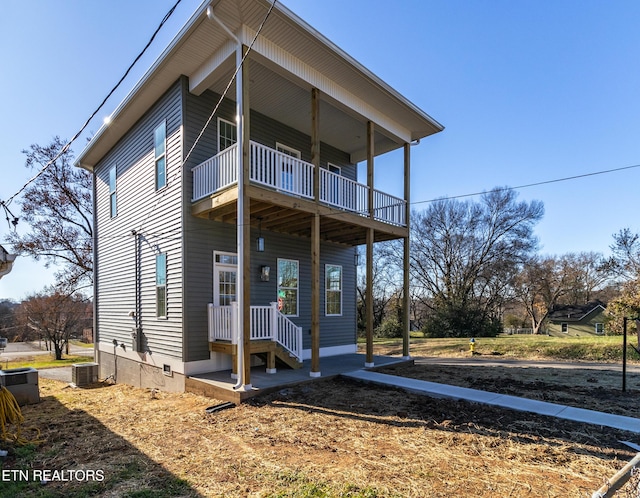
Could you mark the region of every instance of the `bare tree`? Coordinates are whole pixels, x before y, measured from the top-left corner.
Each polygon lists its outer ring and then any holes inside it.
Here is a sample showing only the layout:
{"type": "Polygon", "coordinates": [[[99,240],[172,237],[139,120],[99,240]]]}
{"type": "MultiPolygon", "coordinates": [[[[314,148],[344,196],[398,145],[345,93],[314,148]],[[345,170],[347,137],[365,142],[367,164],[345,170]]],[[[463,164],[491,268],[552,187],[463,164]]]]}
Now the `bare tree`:
{"type": "Polygon", "coordinates": [[[26,167],[30,169],[44,170],[33,183],[26,188],[19,202],[21,209],[21,221],[25,221],[29,226],[30,231],[21,235],[17,230],[10,235],[9,240],[18,254],[28,255],[38,260],[42,257],[47,265],[52,264],[59,265],[60,270],[56,273],[57,283],[67,288],[78,289],[92,281],[92,211],[91,176],[87,171],[73,167],[73,154],[69,149],[53,161],[65,145],[59,137],[55,137],[50,145],[43,147],[35,144],[23,152],[27,155],[26,167]]]}
{"type": "Polygon", "coordinates": [[[430,326],[437,334],[450,336],[491,335],[498,332],[501,308],[505,297],[505,289],[520,266],[537,248],[537,240],[533,233],[533,227],[542,218],[544,210],[541,201],[517,202],[515,191],[503,188],[498,188],[484,194],[478,202],[467,202],[445,199],[434,202],[423,213],[414,213],[412,227],[411,269],[413,282],[421,289],[424,303],[431,308],[430,326]]]}
{"type": "Polygon", "coordinates": [[[32,295],[20,304],[16,312],[18,322],[32,329],[43,339],[52,345],[57,360],[62,359],[62,354],[69,342],[70,337],[81,334],[83,329],[91,323],[91,306],[83,296],[76,294],[69,295],[59,289],[50,288],[43,292],[32,295]]]}
{"type": "Polygon", "coordinates": [[[570,291],[574,283],[573,276],[569,270],[569,261],[566,257],[562,258],[548,257],[533,257],[523,265],[522,269],[514,278],[513,285],[515,300],[523,306],[531,322],[534,334],[538,334],[545,319],[562,297],[570,291]]]}

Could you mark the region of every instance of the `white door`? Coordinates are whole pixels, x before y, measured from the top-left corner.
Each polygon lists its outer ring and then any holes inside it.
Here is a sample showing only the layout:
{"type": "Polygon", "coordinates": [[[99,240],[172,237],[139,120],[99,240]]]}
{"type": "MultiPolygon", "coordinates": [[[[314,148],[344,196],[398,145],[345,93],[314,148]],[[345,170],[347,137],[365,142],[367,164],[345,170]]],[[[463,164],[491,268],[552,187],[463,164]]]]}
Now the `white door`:
{"type": "Polygon", "coordinates": [[[237,255],[229,253],[218,253],[217,251],[214,255],[214,277],[213,302],[214,306],[225,306],[229,305],[236,300],[237,284],[237,255]]]}

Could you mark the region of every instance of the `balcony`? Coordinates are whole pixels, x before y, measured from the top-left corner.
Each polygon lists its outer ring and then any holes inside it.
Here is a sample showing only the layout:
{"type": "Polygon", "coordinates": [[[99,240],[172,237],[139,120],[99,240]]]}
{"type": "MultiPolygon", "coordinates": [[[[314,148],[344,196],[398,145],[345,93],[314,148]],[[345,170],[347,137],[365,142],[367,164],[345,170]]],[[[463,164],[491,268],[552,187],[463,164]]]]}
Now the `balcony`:
{"type": "MultiPolygon", "coordinates": [[[[319,204],[328,208],[322,214],[348,213],[362,219],[371,219],[376,222],[376,229],[381,226],[401,228],[401,230],[392,230],[387,239],[405,235],[403,231],[406,227],[406,201],[386,193],[374,189],[372,216],[369,207],[369,187],[325,169],[319,169],[319,204]]],[[[314,165],[291,156],[251,141],[250,150],[249,180],[251,185],[301,201],[289,205],[299,209],[305,202],[314,203],[314,165]]],[[[193,203],[222,194],[237,185],[237,143],[193,168],[193,203]]],[[[353,224],[362,224],[356,220],[353,224]]],[[[218,207],[224,202],[217,202],[218,207]]]]}

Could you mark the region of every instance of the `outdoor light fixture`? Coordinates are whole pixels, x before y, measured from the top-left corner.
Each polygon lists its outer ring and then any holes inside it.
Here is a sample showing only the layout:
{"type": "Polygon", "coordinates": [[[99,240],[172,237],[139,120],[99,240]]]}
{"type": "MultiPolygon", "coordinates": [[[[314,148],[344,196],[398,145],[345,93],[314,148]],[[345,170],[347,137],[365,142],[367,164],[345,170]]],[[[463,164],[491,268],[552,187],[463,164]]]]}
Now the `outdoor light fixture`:
{"type": "Polygon", "coordinates": [[[264,252],[265,250],[265,243],[264,239],[261,234],[261,218],[258,218],[259,222],[259,232],[258,236],[256,240],[257,252],[264,252]]]}
{"type": "Polygon", "coordinates": [[[270,271],[270,267],[268,266],[262,266],[261,269],[261,281],[267,282],[269,281],[270,271]]]}

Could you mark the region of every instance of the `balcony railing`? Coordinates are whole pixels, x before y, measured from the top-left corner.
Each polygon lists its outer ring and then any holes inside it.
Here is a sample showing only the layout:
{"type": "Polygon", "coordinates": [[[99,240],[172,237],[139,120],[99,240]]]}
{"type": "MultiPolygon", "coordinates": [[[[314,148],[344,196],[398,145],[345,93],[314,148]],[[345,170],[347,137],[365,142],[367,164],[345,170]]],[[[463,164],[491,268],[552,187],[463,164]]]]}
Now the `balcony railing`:
{"type": "MultiPolygon", "coordinates": [[[[313,177],[314,165],[252,141],[250,141],[250,181],[290,195],[309,199],[313,199],[313,177]]],[[[199,200],[237,183],[237,143],[193,168],[193,202],[199,200]]],[[[319,201],[323,204],[364,216],[369,216],[369,208],[368,197],[369,187],[325,169],[320,169],[319,201]]],[[[373,215],[375,220],[399,226],[406,226],[405,211],[406,201],[402,199],[374,189],[373,196],[373,215]]]]}
{"type": "MultiPolygon", "coordinates": [[[[275,341],[299,361],[302,361],[302,329],[278,311],[277,303],[273,303],[269,306],[250,306],[251,315],[250,340],[270,340],[275,341]]],[[[237,322],[238,307],[236,301],[227,306],[218,306],[208,304],[209,342],[227,341],[233,344],[238,344],[239,333],[237,322]]]]}

